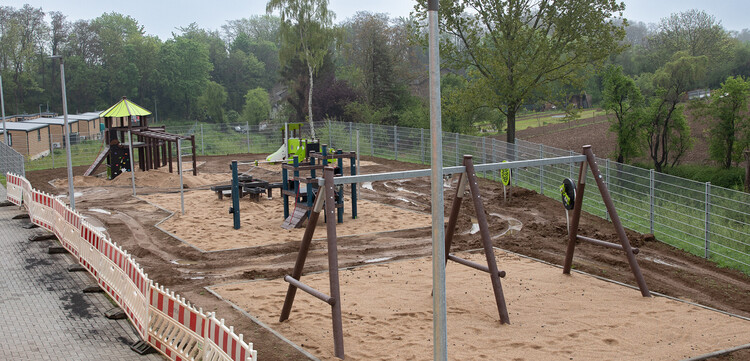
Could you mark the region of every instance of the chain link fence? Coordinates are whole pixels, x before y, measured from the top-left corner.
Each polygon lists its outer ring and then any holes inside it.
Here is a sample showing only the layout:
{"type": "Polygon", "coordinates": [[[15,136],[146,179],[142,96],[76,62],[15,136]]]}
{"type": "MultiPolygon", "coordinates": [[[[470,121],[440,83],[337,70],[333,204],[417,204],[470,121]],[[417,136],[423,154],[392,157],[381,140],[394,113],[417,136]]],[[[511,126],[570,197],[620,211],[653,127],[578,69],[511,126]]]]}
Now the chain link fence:
{"type": "MultiPolygon", "coordinates": [[[[624,226],[639,233],[652,233],[661,241],[724,266],[735,268],[750,274],[750,194],[736,191],[611,161],[607,159],[596,158],[624,226]]],[[[429,129],[421,129],[360,123],[328,122],[315,123],[316,134],[322,143],[349,151],[358,149],[361,155],[429,165],[431,156],[429,129]]],[[[258,154],[271,154],[282,145],[282,125],[216,124],[195,123],[177,126],[167,125],[167,132],[195,136],[197,155],[258,154]]],[[[464,153],[473,155],[475,164],[516,160],[525,160],[573,155],[578,153],[520,140],[514,145],[495,139],[443,132],[443,166],[461,165],[464,153]]],[[[515,169],[512,178],[513,185],[529,189],[556,199],[560,197],[559,188],[564,178],[576,179],[579,169],[576,164],[515,169]]],[[[95,135],[89,135],[86,139],[72,144],[73,165],[91,164],[101,150],[101,140],[97,140],[95,135]]],[[[51,156],[26,162],[26,170],[65,166],[65,151],[56,147],[51,156]]],[[[596,216],[610,219],[598,192],[592,188],[585,195],[584,210],[596,216]]],[[[500,180],[499,171],[479,174],[487,179],[500,180]]],[[[302,137],[310,135],[309,125],[304,124],[302,137]]],[[[594,180],[589,174],[588,184],[593,184],[594,180]]]]}
{"type": "MultiPolygon", "coordinates": [[[[19,153],[9,146],[2,141],[0,141],[0,175],[5,176],[9,172],[24,176],[25,176],[25,165],[24,156],[19,153]]],[[[0,134],[0,138],[4,135],[0,134]]]]}

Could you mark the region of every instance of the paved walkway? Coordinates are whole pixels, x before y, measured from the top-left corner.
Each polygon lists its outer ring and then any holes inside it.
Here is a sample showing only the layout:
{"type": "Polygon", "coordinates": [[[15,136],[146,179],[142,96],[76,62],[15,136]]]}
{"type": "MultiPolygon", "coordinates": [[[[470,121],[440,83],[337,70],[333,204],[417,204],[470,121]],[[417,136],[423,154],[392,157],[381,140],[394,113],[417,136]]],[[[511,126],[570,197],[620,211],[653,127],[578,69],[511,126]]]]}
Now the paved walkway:
{"type": "MultiPolygon", "coordinates": [[[[20,227],[29,220],[11,220],[14,215],[22,213],[17,206],[0,207],[0,334],[3,338],[0,354],[0,360],[97,360],[115,360],[164,361],[163,357],[156,353],[142,356],[130,350],[129,345],[138,339],[128,320],[110,320],[104,317],[104,312],[114,307],[103,294],[85,294],[81,291],[84,287],[95,284],[94,279],[86,272],[69,273],[66,268],[77,261],[69,254],[46,254],[50,245],[60,245],[54,240],[35,242],[28,241],[28,235],[44,231],[39,228],[28,230],[20,227]]],[[[0,185],[0,201],[6,200],[6,189],[0,185]]]]}

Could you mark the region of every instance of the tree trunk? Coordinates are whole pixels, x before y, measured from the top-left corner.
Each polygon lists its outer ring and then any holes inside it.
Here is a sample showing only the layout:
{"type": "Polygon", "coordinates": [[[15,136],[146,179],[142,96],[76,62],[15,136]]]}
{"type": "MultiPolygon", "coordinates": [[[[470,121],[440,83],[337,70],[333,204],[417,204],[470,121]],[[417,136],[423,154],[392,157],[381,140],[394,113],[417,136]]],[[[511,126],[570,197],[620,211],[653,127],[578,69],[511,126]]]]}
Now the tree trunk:
{"type": "Polygon", "coordinates": [[[508,143],[515,143],[516,123],[515,125],[516,117],[516,108],[514,104],[510,104],[508,108],[507,119],[507,131],[506,138],[508,143]]]}
{"type": "Polygon", "coordinates": [[[312,139],[316,139],[315,132],[313,122],[312,99],[313,93],[313,70],[312,66],[308,63],[309,77],[309,81],[308,104],[308,118],[310,125],[312,139]]]}

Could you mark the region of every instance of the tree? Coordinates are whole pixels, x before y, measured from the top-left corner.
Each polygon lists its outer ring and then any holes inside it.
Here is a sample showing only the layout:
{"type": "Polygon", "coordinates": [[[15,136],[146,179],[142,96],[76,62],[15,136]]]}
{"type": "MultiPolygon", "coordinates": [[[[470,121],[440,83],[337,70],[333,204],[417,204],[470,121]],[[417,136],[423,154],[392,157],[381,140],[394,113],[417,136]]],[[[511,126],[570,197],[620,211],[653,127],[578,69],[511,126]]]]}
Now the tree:
{"type": "MultiPolygon", "coordinates": [[[[533,2],[521,0],[440,0],[440,31],[446,33],[441,44],[441,53],[449,65],[457,69],[467,69],[473,93],[487,105],[494,107],[507,117],[507,142],[515,142],[515,124],[516,114],[535,92],[540,93],[552,82],[570,83],[583,82],[577,75],[577,70],[593,64],[598,64],[622,48],[618,43],[625,35],[622,24],[615,23],[617,13],[624,9],[624,4],[609,0],[542,2],[533,2]]],[[[419,0],[415,10],[424,19],[427,0],[419,0]]]]}
{"type": "Polygon", "coordinates": [[[241,120],[248,122],[249,124],[256,125],[263,121],[268,119],[271,109],[268,92],[262,88],[258,88],[249,90],[245,96],[245,103],[243,109],[241,120]]]}
{"type": "Polygon", "coordinates": [[[641,134],[642,130],[641,124],[642,108],[644,100],[639,89],[632,78],[624,75],[621,67],[610,65],[605,72],[603,82],[604,88],[602,106],[605,110],[614,113],[615,117],[609,130],[617,135],[617,141],[616,154],[618,162],[623,163],[640,154],[641,150],[642,138],[641,134]]]}
{"type": "Polygon", "coordinates": [[[724,168],[730,168],[733,161],[741,161],[744,151],[750,144],[742,141],[750,135],[750,124],[747,117],[748,109],[748,97],[750,93],[750,81],[739,77],[728,77],[719,90],[713,92],[710,102],[703,113],[714,120],[710,127],[709,134],[709,154],[712,159],[721,163],[724,168]]]}
{"type": "Polygon", "coordinates": [[[209,81],[202,95],[198,98],[197,103],[199,108],[204,110],[208,121],[216,123],[224,123],[224,105],[227,101],[227,93],[222,85],[212,81],[209,81]]]}
{"type": "Polygon", "coordinates": [[[649,148],[649,155],[652,160],[657,171],[662,172],[664,166],[677,164],[682,156],[692,145],[689,128],[683,114],[684,107],[680,104],[681,98],[687,91],[700,81],[707,65],[707,60],[706,56],[696,57],[690,56],[683,53],[677,53],[673,61],[669,62],[655,73],[653,79],[656,90],[645,115],[645,126],[646,138],[649,148]]]}
{"type": "Polygon", "coordinates": [[[311,126],[311,135],[315,138],[312,103],[313,95],[313,81],[315,73],[322,66],[332,39],[331,27],[335,14],[328,10],[328,0],[269,0],[266,9],[268,13],[278,10],[281,15],[281,63],[285,64],[296,58],[304,62],[308,70],[308,120],[311,126]]]}
{"type": "Polygon", "coordinates": [[[209,80],[209,74],[213,67],[209,60],[208,51],[205,45],[183,37],[178,37],[163,44],[159,56],[159,71],[163,93],[172,104],[173,108],[181,107],[181,114],[190,120],[192,113],[192,105],[206,86],[209,80]]]}

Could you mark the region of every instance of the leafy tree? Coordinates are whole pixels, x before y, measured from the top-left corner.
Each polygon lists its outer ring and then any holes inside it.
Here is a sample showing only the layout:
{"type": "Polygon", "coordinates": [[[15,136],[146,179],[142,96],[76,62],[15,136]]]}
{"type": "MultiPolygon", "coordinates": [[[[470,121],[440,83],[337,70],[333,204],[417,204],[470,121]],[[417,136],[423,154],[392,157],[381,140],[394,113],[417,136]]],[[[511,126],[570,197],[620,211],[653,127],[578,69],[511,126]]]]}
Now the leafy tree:
{"type": "Polygon", "coordinates": [[[226,41],[228,44],[234,43],[237,37],[243,34],[247,36],[254,42],[270,42],[278,46],[280,45],[280,28],[281,22],[279,17],[268,14],[263,15],[253,15],[247,18],[226,21],[228,22],[221,27],[226,41]]]}
{"type": "Polygon", "coordinates": [[[271,109],[268,92],[262,88],[254,88],[256,89],[249,90],[245,96],[245,103],[243,109],[241,120],[248,122],[250,124],[255,125],[269,118],[270,111],[271,109]]]}
{"type": "Polygon", "coordinates": [[[315,133],[313,123],[313,109],[312,104],[313,94],[314,76],[323,63],[332,39],[331,27],[335,14],[328,10],[328,0],[269,0],[266,9],[268,13],[278,10],[281,16],[281,64],[287,64],[294,59],[299,59],[305,64],[308,70],[308,120],[311,126],[311,134],[315,139],[315,133]]]}
{"type": "Polygon", "coordinates": [[[224,105],[227,100],[227,93],[222,85],[212,81],[209,81],[202,95],[197,100],[197,104],[200,109],[203,109],[207,117],[206,121],[220,123],[224,123],[224,105]]]}
{"type": "Polygon", "coordinates": [[[213,67],[209,59],[207,46],[193,40],[178,36],[175,40],[169,40],[161,47],[159,68],[159,72],[162,82],[161,87],[166,98],[172,103],[172,107],[189,120],[192,115],[192,107],[196,99],[203,91],[209,80],[209,74],[213,67]]]}
{"type": "Polygon", "coordinates": [[[704,107],[703,111],[698,112],[713,119],[709,132],[709,154],[712,159],[718,161],[725,168],[730,168],[733,161],[741,161],[743,150],[750,146],[750,122],[748,122],[748,96],[750,96],[750,81],[738,76],[738,77],[728,77],[719,90],[714,91],[709,104],[704,107]]]}
{"type": "Polygon", "coordinates": [[[622,67],[610,65],[605,72],[603,81],[604,85],[602,108],[613,113],[615,117],[609,129],[617,135],[617,141],[616,154],[618,162],[623,163],[636,156],[640,155],[643,137],[641,135],[642,129],[641,124],[642,110],[644,99],[634,80],[623,74],[622,67]]]}
{"type": "MultiPolygon", "coordinates": [[[[557,82],[569,84],[584,81],[577,76],[577,70],[601,62],[622,48],[618,43],[625,35],[622,25],[615,24],[616,14],[624,9],[624,4],[609,0],[543,2],[534,2],[519,0],[440,0],[440,31],[446,33],[441,44],[441,53],[448,64],[458,69],[469,69],[470,86],[475,96],[489,106],[495,107],[507,117],[507,142],[515,142],[515,126],[516,114],[535,92],[542,92],[550,83],[557,82]]],[[[417,14],[424,17],[427,0],[419,0],[416,9],[417,14]]]]}
{"type": "Polygon", "coordinates": [[[649,148],[649,155],[653,162],[656,170],[662,172],[664,166],[677,164],[682,156],[692,145],[689,128],[683,114],[684,107],[680,103],[682,96],[698,82],[705,73],[708,59],[704,56],[698,57],[689,56],[684,53],[677,53],[673,61],[669,62],[655,73],[653,79],[656,90],[645,115],[645,128],[646,138],[649,148]]]}

